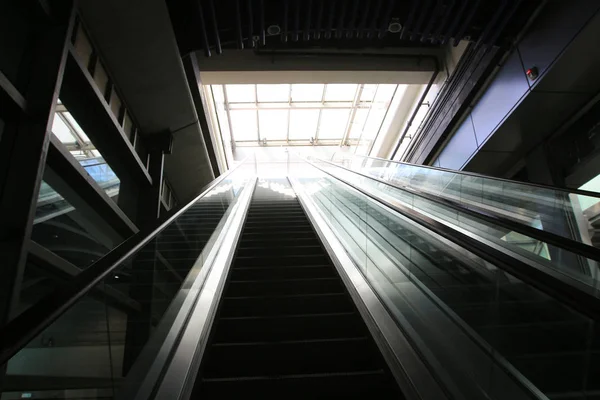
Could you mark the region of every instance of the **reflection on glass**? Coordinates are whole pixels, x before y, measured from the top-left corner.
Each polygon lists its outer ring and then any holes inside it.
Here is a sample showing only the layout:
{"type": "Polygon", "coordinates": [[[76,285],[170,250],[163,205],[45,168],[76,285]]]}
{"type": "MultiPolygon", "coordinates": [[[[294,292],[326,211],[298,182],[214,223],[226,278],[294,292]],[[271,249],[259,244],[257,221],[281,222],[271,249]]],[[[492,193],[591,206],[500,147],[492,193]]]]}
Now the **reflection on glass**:
{"type": "Polygon", "coordinates": [[[444,374],[456,382],[468,382],[492,398],[505,398],[507,392],[511,398],[537,398],[528,391],[531,384],[550,398],[567,398],[574,394],[592,393],[596,386],[589,381],[597,367],[586,362],[597,350],[595,322],[503,270],[448,242],[390,209],[321,172],[320,177],[298,179],[303,190],[310,198],[376,293],[393,315],[422,346],[429,361],[442,366],[444,374]]]}
{"type": "MultiPolygon", "coordinates": [[[[142,353],[154,360],[177,316],[178,310],[190,291],[181,285],[190,285],[199,274],[208,251],[214,244],[233,205],[247,181],[247,172],[240,168],[221,182],[115,270],[15,355],[7,364],[6,373],[3,377],[2,400],[26,398],[22,394],[31,394],[31,398],[61,398],[105,400],[114,398],[125,382],[135,385],[142,383],[133,381],[129,374],[137,370],[142,377],[151,365],[137,360],[142,353]]],[[[26,296],[33,296],[37,291],[29,291],[26,296]]]]}
{"type": "Polygon", "coordinates": [[[101,233],[99,228],[93,223],[90,216],[75,208],[61,195],[57,192],[47,183],[43,181],[39,192],[35,218],[31,236],[34,241],[68,261],[79,268],[85,268],[112,249],[118,242],[108,237],[105,233],[101,233]]]}

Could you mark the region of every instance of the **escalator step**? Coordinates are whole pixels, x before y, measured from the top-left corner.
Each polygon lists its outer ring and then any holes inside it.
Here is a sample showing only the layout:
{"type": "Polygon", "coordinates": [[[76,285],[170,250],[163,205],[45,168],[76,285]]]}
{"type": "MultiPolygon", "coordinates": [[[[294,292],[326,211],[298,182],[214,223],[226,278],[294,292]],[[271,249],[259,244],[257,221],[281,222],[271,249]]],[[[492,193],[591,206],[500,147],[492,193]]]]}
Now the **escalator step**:
{"type": "Polygon", "coordinates": [[[337,277],[335,270],[330,265],[312,265],[310,266],[271,267],[241,268],[233,268],[231,274],[231,280],[235,281],[254,280],[263,280],[267,281],[285,279],[301,279],[337,277]]]}
{"type": "Polygon", "coordinates": [[[244,243],[244,246],[239,249],[237,254],[239,257],[250,256],[259,256],[265,254],[272,256],[279,255],[291,256],[292,255],[313,255],[322,254],[323,250],[321,246],[298,246],[300,245],[284,247],[280,246],[258,247],[249,246],[244,243]]]}
{"type": "Polygon", "coordinates": [[[236,257],[234,264],[234,267],[260,267],[279,266],[283,267],[290,266],[313,265],[318,265],[329,264],[329,259],[324,253],[319,255],[295,256],[280,256],[270,257],[266,255],[254,257],[236,257]]]}
{"type": "Polygon", "coordinates": [[[297,279],[277,280],[272,280],[266,281],[262,280],[240,281],[230,281],[227,291],[227,295],[232,297],[251,296],[267,296],[291,294],[314,294],[337,293],[343,293],[343,287],[339,278],[334,277],[328,278],[297,279]]]}
{"type": "Polygon", "coordinates": [[[266,316],[297,315],[314,314],[332,314],[353,312],[352,304],[345,293],[337,294],[288,295],[280,296],[242,297],[227,297],[223,299],[221,311],[221,317],[266,316]]]}
{"type": "Polygon", "coordinates": [[[221,399],[235,399],[246,398],[252,393],[256,398],[267,399],[329,399],[333,398],[356,399],[374,398],[381,399],[401,399],[396,391],[384,390],[391,387],[389,377],[381,370],[356,373],[314,374],[283,376],[275,378],[261,377],[242,379],[209,379],[205,380],[196,398],[221,399]]]}
{"type": "Polygon", "coordinates": [[[356,313],[335,313],[331,314],[263,317],[234,317],[220,318],[216,332],[215,343],[253,342],[262,341],[268,342],[272,341],[329,339],[341,337],[358,337],[364,334],[364,325],[356,313]]]}
{"type": "Polygon", "coordinates": [[[348,372],[354,372],[377,369],[379,360],[366,337],[357,338],[342,338],[330,340],[300,341],[269,343],[219,344],[214,346],[210,357],[207,362],[204,374],[205,378],[248,377],[257,376],[273,376],[315,373],[348,372]]]}

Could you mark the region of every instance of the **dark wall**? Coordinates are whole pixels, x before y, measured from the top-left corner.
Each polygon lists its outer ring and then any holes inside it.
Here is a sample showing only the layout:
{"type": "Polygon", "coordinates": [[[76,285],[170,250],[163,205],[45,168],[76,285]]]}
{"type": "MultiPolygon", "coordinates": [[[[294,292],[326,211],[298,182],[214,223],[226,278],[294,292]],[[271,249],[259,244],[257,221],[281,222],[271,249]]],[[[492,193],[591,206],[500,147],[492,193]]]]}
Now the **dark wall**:
{"type": "Polygon", "coordinates": [[[434,161],[434,165],[452,169],[462,169],[494,175],[502,175],[553,132],[594,95],[600,83],[600,77],[597,73],[589,75],[595,66],[592,56],[578,64],[580,57],[597,53],[594,41],[589,39],[597,36],[597,15],[600,5],[598,1],[580,0],[568,2],[551,1],[542,11],[524,36],[506,59],[496,76],[434,161]],[[526,70],[536,66],[540,76],[533,82],[526,77],[526,70]]]}

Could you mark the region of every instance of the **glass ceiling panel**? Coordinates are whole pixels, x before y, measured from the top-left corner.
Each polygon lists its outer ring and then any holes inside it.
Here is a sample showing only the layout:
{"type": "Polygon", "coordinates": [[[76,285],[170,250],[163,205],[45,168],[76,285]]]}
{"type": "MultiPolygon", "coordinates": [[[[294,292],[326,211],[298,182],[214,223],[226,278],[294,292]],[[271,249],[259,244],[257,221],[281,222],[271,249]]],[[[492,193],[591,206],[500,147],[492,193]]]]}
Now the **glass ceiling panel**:
{"type": "Polygon", "coordinates": [[[310,140],[311,137],[314,138],[316,134],[317,126],[319,119],[320,110],[295,110],[290,111],[289,140],[310,140]]]}
{"type": "Polygon", "coordinates": [[[228,102],[249,102],[254,103],[256,99],[255,94],[255,85],[226,85],[226,89],[228,98],[228,102]]]}
{"type": "Polygon", "coordinates": [[[76,139],[72,134],[69,128],[59,115],[59,113],[55,113],[54,116],[52,128],[52,131],[58,138],[63,144],[71,145],[76,143],[76,139]]]}
{"type": "Polygon", "coordinates": [[[231,110],[230,113],[231,123],[233,131],[233,137],[238,141],[258,140],[257,121],[257,112],[252,110],[231,110]]]}
{"type": "Polygon", "coordinates": [[[321,102],[324,88],[325,84],[292,84],[292,101],[296,102],[301,101],[309,101],[307,102],[316,101],[321,102]]]}
{"type": "Polygon", "coordinates": [[[289,102],[290,84],[258,84],[257,87],[257,97],[259,102],[289,102]]]}
{"type": "Polygon", "coordinates": [[[358,139],[360,136],[363,130],[369,110],[367,109],[358,109],[356,112],[350,129],[349,138],[354,139],[358,139]]]}
{"type": "Polygon", "coordinates": [[[325,101],[353,101],[355,96],[358,85],[356,84],[328,84],[325,95],[325,101]]]}
{"type": "Polygon", "coordinates": [[[362,138],[375,138],[380,128],[386,113],[386,109],[377,109],[373,108],[369,114],[367,118],[364,128],[362,138]]]}
{"type": "Polygon", "coordinates": [[[274,140],[284,140],[287,138],[288,118],[288,111],[284,110],[259,110],[259,126],[261,139],[274,140]]]}
{"type": "Polygon", "coordinates": [[[256,85],[213,85],[215,107],[223,140],[228,142],[232,141],[245,142],[245,146],[256,146],[266,144],[258,141],[276,142],[288,140],[296,142],[300,141],[308,143],[313,138],[318,141],[314,144],[330,145],[342,140],[348,129],[348,138],[355,141],[360,138],[367,152],[380,129],[398,85],[394,84],[258,84],[256,85]],[[360,97],[355,105],[354,101],[360,89],[360,97]],[[224,90],[227,96],[222,96],[220,90],[224,90]]]}
{"type": "Polygon", "coordinates": [[[82,129],[77,122],[70,113],[71,112],[63,112],[62,114],[69,123],[73,128],[77,134],[84,142],[84,143],[89,144],[90,140],[82,129]]]}
{"type": "Polygon", "coordinates": [[[393,84],[380,84],[375,95],[374,101],[378,103],[385,103],[390,102],[396,89],[397,85],[393,84]]]}
{"type": "Polygon", "coordinates": [[[321,115],[318,136],[319,139],[341,139],[343,138],[350,114],[351,110],[349,109],[323,109],[321,115]]]}
{"type": "Polygon", "coordinates": [[[379,85],[375,84],[365,84],[362,91],[360,98],[360,101],[364,101],[371,102],[373,99],[375,95],[376,90],[379,85]]]}

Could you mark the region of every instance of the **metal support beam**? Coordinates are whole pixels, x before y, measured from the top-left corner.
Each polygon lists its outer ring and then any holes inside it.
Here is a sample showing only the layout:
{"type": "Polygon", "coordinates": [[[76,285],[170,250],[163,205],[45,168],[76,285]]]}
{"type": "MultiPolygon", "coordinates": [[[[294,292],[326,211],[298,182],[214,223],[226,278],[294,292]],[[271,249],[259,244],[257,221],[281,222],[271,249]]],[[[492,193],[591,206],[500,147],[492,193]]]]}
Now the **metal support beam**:
{"type": "Polygon", "coordinates": [[[30,236],[49,143],[52,121],[65,68],[69,43],[75,19],[75,11],[71,8],[62,21],[58,21],[41,29],[45,30],[30,47],[31,59],[28,90],[24,94],[27,106],[27,114],[22,113],[5,127],[0,143],[0,191],[0,209],[5,210],[0,215],[0,256],[3,264],[0,270],[0,327],[8,321],[19,299],[20,287],[25,266],[27,247],[30,236]]]}
{"type": "Polygon", "coordinates": [[[145,167],[145,163],[141,161],[132,144],[126,135],[102,94],[87,69],[83,66],[74,52],[72,45],[68,44],[69,49],[64,76],[64,84],[60,91],[60,97],[66,107],[122,181],[129,175],[140,187],[149,186],[153,182],[145,167]]]}
{"type": "Polygon", "coordinates": [[[27,106],[27,102],[23,96],[3,73],[0,70],[0,117],[6,118],[5,114],[22,112],[26,110],[27,106]]]}
{"type": "Polygon", "coordinates": [[[82,208],[89,208],[90,213],[97,214],[101,220],[115,231],[124,239],[137,232],[138,230],[136,226],[125,214],[76,160],[71,156],[63,145],[56,136],[52,135],[50,141],[47,161],[48,167],[58,175],[66,184],[72,190],[66,191],[60,191],[56,185],[52,185],[69,203],[82,212],[82,208]]]}

